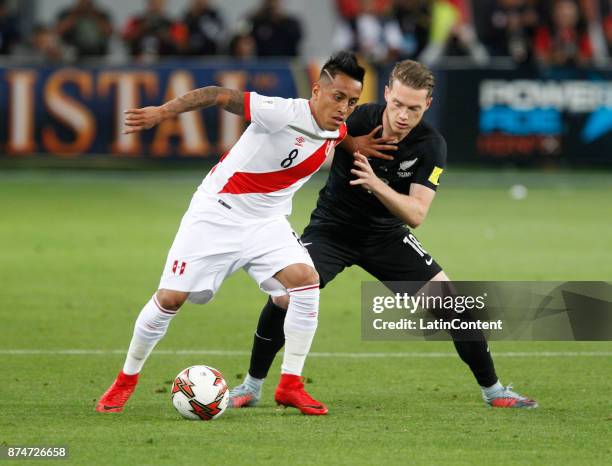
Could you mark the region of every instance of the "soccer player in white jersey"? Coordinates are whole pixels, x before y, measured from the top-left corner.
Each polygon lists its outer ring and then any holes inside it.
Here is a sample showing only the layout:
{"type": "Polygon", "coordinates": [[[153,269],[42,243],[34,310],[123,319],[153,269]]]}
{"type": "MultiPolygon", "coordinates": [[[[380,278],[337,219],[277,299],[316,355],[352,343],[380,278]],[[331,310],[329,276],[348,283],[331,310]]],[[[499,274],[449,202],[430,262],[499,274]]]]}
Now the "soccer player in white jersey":
{"type": "Polygon", "coordinates": [[[123,368],[113,383],[97,403],[96,410],[100,412],[120,412],[135,389],[140,371],[156,344],[165,334],[170,323],[186,300],[201,304],[210,301],[225,278],[243,267],[263,290],[271,296],[289,295],[289,305],[284,327],[286,341],[280,381],[275,393],[278,404],[295,407],[307,415],[324,415],[328,410],[324,404],[314,399],[305,391],[301,375],[316,329],[319,303],[319,278],[308,253],[291,228],[286,217],[291,211],[293,194],[315,173],[346,135],[345,121],[357,104],[362,89],[365,70],[359,66],[353,53],[340,52],[329,59],[323,67],[318,81],[313,84],[311,100],[270,97],[213,86],[193,90],[160,106],[126,110],[125,115],[126,134],[146,130],[181,113],[215,105],[235,114],[243,115],[251,123],[238,141],[208,174],[193,196],[169,252],[158,289],[139,314],[123,368]]]}

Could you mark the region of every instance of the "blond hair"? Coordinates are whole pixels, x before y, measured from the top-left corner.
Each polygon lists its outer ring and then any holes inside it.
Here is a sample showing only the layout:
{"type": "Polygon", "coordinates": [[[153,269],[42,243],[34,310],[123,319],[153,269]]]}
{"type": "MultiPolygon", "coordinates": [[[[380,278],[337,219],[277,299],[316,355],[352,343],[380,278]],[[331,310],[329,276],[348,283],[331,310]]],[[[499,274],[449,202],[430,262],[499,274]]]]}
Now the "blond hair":
{"type": "Polygon", "coordinates": [[[388,86],[391,88],[394,81],[398,81],[402,84],[415,89],[426,89],[428,92],[427,97],[431,97],[432,95],[435,83],[433,73],[424,65],[415,61],[407,59],[397,63],[390,74],[388,86]]]}

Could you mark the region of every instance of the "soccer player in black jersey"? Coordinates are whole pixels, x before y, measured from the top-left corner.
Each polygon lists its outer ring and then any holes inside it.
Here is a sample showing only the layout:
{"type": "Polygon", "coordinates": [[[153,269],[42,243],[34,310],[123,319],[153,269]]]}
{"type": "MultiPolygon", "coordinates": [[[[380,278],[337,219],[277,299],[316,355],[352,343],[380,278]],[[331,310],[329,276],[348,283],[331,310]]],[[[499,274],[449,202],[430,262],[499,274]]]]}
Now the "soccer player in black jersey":
{"type": "MultiPolygon", "coordinates": [[[[394,67],[385,90],[385,104],[367,104],[357,107],[347,121],[349,135],[336,151],[326,185],[320,192],[317,205],[301,238],[314,263],[323,287],[347,266],[358,265],[381,281],[450,281],[441,267],[428,253],[405,225],[413,229],[422,223],[434,198],[446,161],[446,144],[444,138],[422,118],[431,103],[434,80],[432,73],[422,64],[406,59],[394,67]]],[[[276,354],[284,344],[283,324],[289,297],[270,298],[262,310],[255,335],[249,371],[243,383],[230,391],[230,403],[232,407],[254,406],[260,398],[261,387],[276,354]]],[[[480,330],[467,339],[450,331],[460,358],[468,365],[481,388],[484,401],[492,407],[535,408],[536,402],[513,391],[510,386],[503,386],[498,379],[485,337],[480,330]]]]}

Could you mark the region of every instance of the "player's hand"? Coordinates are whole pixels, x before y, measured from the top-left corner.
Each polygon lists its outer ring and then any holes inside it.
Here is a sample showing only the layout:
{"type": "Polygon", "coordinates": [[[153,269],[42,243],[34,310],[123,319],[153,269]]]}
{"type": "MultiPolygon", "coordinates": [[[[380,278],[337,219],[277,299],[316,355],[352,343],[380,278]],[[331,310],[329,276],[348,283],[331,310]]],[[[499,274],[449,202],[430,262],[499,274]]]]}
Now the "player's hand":
{"type": "Polygon", "coordinates": [[[385,186],[384,182],[376,176],[366,157],[358,151],[354,153],[354,167],[350,172],[358,178],[350,181],[350,185],[355,186],[360,186],[367,190],[369,193],[375,192],[383,186],[385,186]]]}
{"type": "Polygon", "coordinates": [[[383,127],[380,125],[375,128],[368,134],[356,137],[353,137],[358,152],[368,157],[372,157],[387,160],[393,160],[395,157],[383,153],[380,151],[397,151],[396,139],[392,137],[384,137],[376,138],[375,134],[383,127]]]}
{"type": "Polygon", "coordinates": [[[154,106],[144,107],[145,108],[129,109],[124,111],[124,128],[123,133],[128,134],[146,130],[151,128],[161,122],[165,119],[165,114],[161,107],[154,106]]]}

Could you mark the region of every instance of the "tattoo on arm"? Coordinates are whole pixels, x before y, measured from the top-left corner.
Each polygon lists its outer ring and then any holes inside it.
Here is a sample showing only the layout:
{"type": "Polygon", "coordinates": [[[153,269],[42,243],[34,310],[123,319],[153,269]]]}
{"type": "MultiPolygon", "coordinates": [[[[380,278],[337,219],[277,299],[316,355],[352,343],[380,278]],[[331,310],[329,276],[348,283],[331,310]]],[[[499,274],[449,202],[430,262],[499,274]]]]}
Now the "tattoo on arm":
{"type": "Polygon", "coordinates": [[[239,115],[244,115],[244,93],[236,90],[230,89],[222,89],[225,93],[224,98],[225,100],[222,106],[226,111],[239,115]]]}
{"type": "Polygon", "coordinates": [[[244,101],[243,92],[231,89],[214,86],[208,86],[202,88],[196,89],[186,93],[170,101],[163,105],[164,110],[170,114],[175,115],[185,112],[217,105],[232,113],[240,115],[244,115],[244,101]]]}

